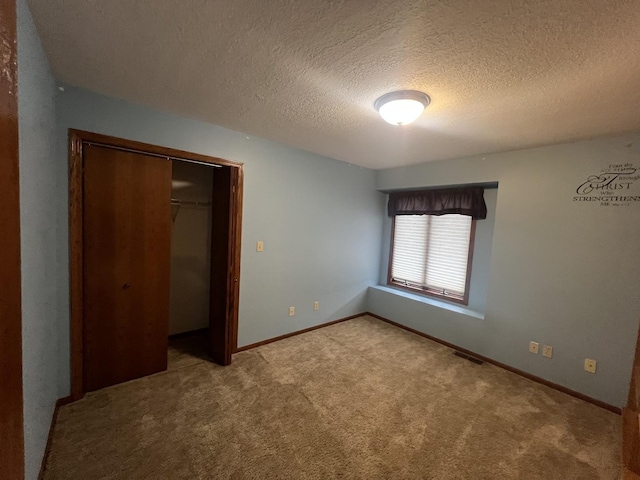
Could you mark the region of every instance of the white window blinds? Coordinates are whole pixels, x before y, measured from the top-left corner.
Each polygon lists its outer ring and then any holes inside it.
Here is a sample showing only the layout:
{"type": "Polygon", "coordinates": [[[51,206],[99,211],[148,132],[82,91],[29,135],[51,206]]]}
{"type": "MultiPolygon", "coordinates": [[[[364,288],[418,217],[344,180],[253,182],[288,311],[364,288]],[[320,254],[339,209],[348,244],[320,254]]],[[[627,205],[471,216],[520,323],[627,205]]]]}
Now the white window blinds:
{"type": "Polygon", "coordinates": [[[395,217],[395,227],[392,262],[392,281],[428,289],[436,293],[464,297],[465,293],[472,222],[472,217],[465,215],[450,214],[441,216],[423,215],[399,215],[395,217]]]}

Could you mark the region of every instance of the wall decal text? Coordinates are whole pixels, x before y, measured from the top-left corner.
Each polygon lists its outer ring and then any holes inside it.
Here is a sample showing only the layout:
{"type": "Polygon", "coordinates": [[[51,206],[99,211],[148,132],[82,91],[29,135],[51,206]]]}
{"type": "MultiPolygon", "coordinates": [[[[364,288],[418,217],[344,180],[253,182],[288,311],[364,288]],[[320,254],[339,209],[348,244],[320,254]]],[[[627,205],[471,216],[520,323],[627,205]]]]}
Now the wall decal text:
{"type": "Polygon", "coordinates": [[[577,195],[573,197],[573,202],[594,202],[605,207],[620,207],[629,206],[635,202],[640,202],[640,192],[638,192],[635,184],[640,178],[640,174],[635,166],[629,162],[622,164],[611,164],[596,174],[588,176],[586,180],[577,187],[576,192],[577,195]]]}

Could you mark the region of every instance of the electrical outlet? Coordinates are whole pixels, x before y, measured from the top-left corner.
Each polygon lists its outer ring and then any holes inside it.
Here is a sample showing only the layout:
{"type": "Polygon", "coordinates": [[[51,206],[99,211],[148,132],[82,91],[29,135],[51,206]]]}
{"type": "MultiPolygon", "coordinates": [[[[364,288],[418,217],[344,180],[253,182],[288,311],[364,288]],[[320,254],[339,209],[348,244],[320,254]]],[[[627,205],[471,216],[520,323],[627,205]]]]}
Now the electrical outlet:
{"type": "Polygon", "coordinates": [[[259,252],[263,252],[264,246],[264,245],[263,241],[257,241],[256,246],[256,251],[259,252]]]}
{"type": "Polygon", "coordinates": [[[529,351],[534,354],[538,354],[539,352],[539,344],[538,342],[530,341],[529,347],[529,351]]]}
{"type": "Polygon", "coordinates": [[[313,305],[313,309],[314,311],[318,311],[319,309],[319,302],[317,301],[315,301],[313,305]]]}
{"type": "Polygon", "coordinates": [[[543,347],[543,351],[542,355],[545,357],[550,358],[552,358],[553,347],[548,345],[544,345],[543,347]]]}
{"type": "Polygon", "coordinates": [[[295,307],[293,306],[292,305],[289,309],[289,316],[291,317],[295,315],[295,307]]]}
{"type": "Polygon", "coordinates": [[[584,366],[585,371],[589,372],[590,373],[596,373],[596,360],[590,359],[585,359],[584,366]]]}

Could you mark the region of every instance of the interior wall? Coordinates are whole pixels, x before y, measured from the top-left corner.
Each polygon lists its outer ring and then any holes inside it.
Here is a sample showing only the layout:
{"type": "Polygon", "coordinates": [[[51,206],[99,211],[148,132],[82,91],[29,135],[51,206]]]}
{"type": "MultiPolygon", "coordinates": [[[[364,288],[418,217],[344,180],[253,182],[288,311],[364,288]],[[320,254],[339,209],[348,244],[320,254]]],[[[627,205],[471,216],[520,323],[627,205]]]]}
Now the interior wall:
{"type": "Polygon", "coordinates": [[[57,255],[59,219],[56,205],[60,196],[57,183],[60,170],[67,170],[55,155],[55,104],[56,86],[25,0],[18,0],[18,88],[20,163],[20,181],[22,273],[22,316],[25,454],[25,479],[37,479],[55,404],[60,395],[58,382],[59,376],[57,369],[59,354],[58,344],[60,320],[56,317],[59,281],[57,255]]]}
{"type": "Polygon", "coordinates": [[[489,269],[487,302],[484,319],[437,308],[374,287],[370,291],[369,308],[372,312],[613,405],[623,406],[627,394],[640,314],[640,258],[637,239],[640,235],[640,133],[622,136],[385,170],[377,172],[377,187],[382,190],[468,183],[499,182],[492,250],[489,269]],[[620,176],[602,190],[579,189],[588,179],[611,178],[622,168],[638,169],[633,173],[620,176]],[[553,346],[553,359],[528,353],[528,345],[530,340],[553,346]],[[597,360],[597,374],[590,374],[583,369],[585,357],[597,360]],[[600,202],[602,191],[613,200],[600,202]]]}
{"type": "Polygon", "coordinates": [[[196,202],[202,205],[194,205],[187,203],[172,206],[171,269],[171,280],[169,334],[183,333],[208,327],[209,322],[211,239],[211,227],[213,168],[198,164],[177,161],[173,161],[173,177],[172,198],[184,202],[196,202]]]}
{"type": "MultiPolygon", "coordinates": [[[[67,165],[67,131],[73,128],[204,154],[244,163],[244,184],[238,345],[243,346],[366,311],[366,293],[369,286],[377,284],[381,244],[384,195],[376,191],[374,171],[306,152],[202,122],[162,112],[68,86],[57,98],[59,162],[67,165]],[[264,241],[264,252],[256,252],[256,243],[264,241]],[[295,316],[289,317],[289,306],[296,306],[295,316]],[[320,310],[313,311],[313,301],[320,301],[320,310]]],[[[58,326],[63,343],[60,357],[61,379],[69,389],[68,299],[68,238],[64,238],[59,249],[61,283],[65,286],[59,297],[62,320],[58,326]]],[[[67,196],[58,205],[61,226],[67,224],[67,196]]],[[[65,176],[59,186],[66,196],[68,182],[65,176]]]]}

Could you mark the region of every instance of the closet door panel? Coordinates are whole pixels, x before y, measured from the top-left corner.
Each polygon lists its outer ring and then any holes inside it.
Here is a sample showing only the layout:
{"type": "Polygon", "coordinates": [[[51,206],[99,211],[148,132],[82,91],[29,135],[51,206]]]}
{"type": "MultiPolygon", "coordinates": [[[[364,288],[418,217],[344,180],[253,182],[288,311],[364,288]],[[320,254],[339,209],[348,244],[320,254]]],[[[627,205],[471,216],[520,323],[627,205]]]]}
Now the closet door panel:
{"type": "Polygon", "coordinates": [[[215,362],[221,365],[229,365],[231,361],[230,335],[228,318],[230,314],[229,303],[229,296],[234,280],[230,278],[232,260],[230,254],[230,234],[232,223],[232,217],[230,208],[232,197],[232,173],[230,168],[222,168],[213,170],[212,218],[211,227],[211,245],[210,318],[208,334],[209,338],[209,354],[215,362]]]}
{"type": "Polygon", "coordinates": [[[83,355],[83,369],[85,391],[90,391],[166,370],[170,288],[171,188],[171,161],[136,153],[85,144],[83,154],[84,165],[83,242],[84,246],[83,277],[84,298],[83,355]]]}

